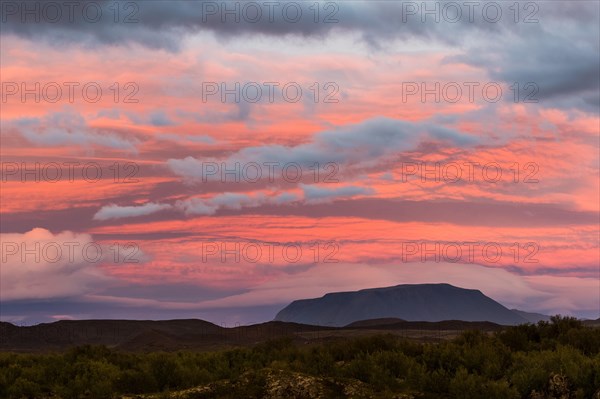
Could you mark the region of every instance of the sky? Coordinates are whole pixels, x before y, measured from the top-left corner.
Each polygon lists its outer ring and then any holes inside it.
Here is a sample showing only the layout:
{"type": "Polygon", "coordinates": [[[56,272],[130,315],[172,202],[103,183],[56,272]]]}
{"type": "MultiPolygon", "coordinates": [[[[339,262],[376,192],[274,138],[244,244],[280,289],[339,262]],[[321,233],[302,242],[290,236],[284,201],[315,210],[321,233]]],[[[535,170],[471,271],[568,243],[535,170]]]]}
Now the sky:
{"type": "Polygon", "coordinates": [[[295,299],[318,297],[327,293],[401,284],[444,283],[479,290],[508,307],[548,314],[600,318],[600,15],[598,1],[445,2],[375,1],[116,1],[85,1],[74,2],[2,1],[0,12],[1,242],[0,319],[23,325],[65,319],[156,319],[201,318],[224,326],[271,321],[276,312],[295,299]]]}

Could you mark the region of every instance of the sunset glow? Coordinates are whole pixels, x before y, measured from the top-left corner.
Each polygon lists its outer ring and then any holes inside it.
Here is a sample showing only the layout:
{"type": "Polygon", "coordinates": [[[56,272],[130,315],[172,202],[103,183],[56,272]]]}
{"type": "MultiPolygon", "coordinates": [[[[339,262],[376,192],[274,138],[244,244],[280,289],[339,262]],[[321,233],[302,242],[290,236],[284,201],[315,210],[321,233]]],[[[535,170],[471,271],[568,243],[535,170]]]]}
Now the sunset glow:
{"type": "Polygon", "coordinates": [[[302,2],[303,18],[293,24],[276,13],[255,23],[207,14],[203,1],[136,1],[135,23],[122,22],[133,9],[123,9],[116,23],[108,2],[96,1],[105,10],[101,22],[22,22],[20,10],[3,9],[1,29],[1,210],[2,256],[1,281],[2,321],[27,324],[64,319],[117,318],[142,319],[198,318],[231,325],[272,320],[276,312],[292,300],[320,296],[326,293],[409,283],[446,283],[479,290],[511,309],[600,318],[600,107],[599,8],[597,2],[540,1],[535,23],[524,23],[525,9],[517,17],[503,4],[503,18],[489,23],[476,8],[473,23],[465,16],[457,23],[403,14],[402,2],[358,1],[318,3],[318,22],[309,4],[302,2]],[[335,9],[334,22],[323,20],[335,9]]]}

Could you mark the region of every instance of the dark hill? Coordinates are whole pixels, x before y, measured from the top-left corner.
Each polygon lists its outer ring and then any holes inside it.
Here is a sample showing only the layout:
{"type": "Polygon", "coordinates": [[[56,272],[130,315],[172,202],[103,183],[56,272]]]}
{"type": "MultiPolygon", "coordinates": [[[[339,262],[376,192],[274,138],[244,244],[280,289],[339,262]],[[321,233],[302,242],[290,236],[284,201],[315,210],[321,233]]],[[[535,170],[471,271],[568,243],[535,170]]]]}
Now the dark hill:
{"type": "Polygon", "coordinates": [[[185,341],[202,337],[209,337],[222,336],[224,329],[216,325],[206,321],[194,319],[153,321],[143,320],[63,320],[51,323],[44,323],[32,326],[20,327],[7,323],[0,324],[0,350],[32,351],[62,349],[68,347],[87,344],[112,346],[130,346],[134,349],[138,347],[161,347],[166,349],[173,346],[173,342],[185,341]]]}
{"type": "Polygon", "coordinates": [[[546,315],[538,313],[527,312],[516,309],[511,309],[513,312],[524,318],[530,322],[534,324],[538,323],[540,321],[550,321],[551,317],[548,315],[546,315]]]}
{"type": "Polygon", "coordinates": [[[400,285],[392,287],[368,289],[352,292],[329,293],[320,298],[299,300],[293,302],[278,313],[274,320],[326,326],[344,326],[357,321],[384,318],[397,318],[409,321],[427,321],[431,322],[447,320],[478,321],[486,321],[503,325],[514,325],[524,323],[528,321],[477,290],[465,289],[446,284],[419,284],[417,285],[400,285]]]}
{"type": "Polygon", "coordinates": [[[392,325],[404,322],[406,321],[398,318],[379,318],[377,319],[361,320],[349,324],[345,327],[351,328],[352,327],[366,327],[379,326],[392,325]]]}
{"type": "Polygon", "coordinates": [[[60,350],[82,345],[102,345],[128,351],[214,350],[228,347],[252,345],[272,339],[317,331],[332,330],[327,328],[274,321],[265,323],[231,328],[224,328],[203,320],[193,319],[182,320],[148,321],[124,320],[86,320],[60,321],[29,326],[16,326],[10,323],[0,322],[0,351],[19,351],[32,352],[60,350]]]}

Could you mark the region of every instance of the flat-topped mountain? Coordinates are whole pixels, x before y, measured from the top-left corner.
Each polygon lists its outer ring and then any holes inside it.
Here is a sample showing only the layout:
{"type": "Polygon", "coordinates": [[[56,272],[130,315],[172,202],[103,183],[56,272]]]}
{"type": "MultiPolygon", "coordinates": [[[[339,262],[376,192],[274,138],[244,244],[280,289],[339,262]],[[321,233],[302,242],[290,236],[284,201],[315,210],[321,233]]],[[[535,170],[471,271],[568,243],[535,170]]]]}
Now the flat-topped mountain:
{"type": "Polygon", "coordinates": [[[432,322],[445,320],[486,321],[504,325],[526,324],[528,320],[485,295],[478,290],[460,288],[447,284],[407,284],[390,287],[367,289],[351,292],[329,293],[320,298],[295,300],[276,315],[274,320],[324,326],[345,326],[351,323],[363,320],[396,318],[408,321],[428,321],[432,322]]]}

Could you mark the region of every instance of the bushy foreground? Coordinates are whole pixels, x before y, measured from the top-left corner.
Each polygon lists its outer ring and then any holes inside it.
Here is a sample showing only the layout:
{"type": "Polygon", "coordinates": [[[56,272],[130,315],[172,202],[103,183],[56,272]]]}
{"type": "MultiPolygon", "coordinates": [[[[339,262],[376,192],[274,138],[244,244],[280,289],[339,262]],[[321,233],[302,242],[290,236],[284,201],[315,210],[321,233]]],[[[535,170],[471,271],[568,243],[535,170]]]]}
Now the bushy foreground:
{"type": "Polygon", "coordinates": [[[203,353],[188,352],[166,353],[129,353],[101,347],[83,346],[58,354],[0,354],[0,398],[115,398],[163,392],[159,395],[145,397],[216,398],[329,398],[347,397],[499,399],[523,398],[534,399],[586,399],[600,397],[600,329],[587,328],[575,319],[554,317],[551,322],[511,327],[492,335],[476,331],[466,332],[453,341],[436,343],[419,343],[388,335],[339,340],[317,344],[297,344],[291,338],[271,341],[249,348],[203,353]]]}

